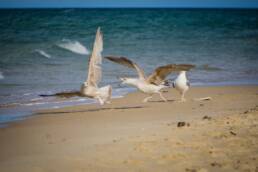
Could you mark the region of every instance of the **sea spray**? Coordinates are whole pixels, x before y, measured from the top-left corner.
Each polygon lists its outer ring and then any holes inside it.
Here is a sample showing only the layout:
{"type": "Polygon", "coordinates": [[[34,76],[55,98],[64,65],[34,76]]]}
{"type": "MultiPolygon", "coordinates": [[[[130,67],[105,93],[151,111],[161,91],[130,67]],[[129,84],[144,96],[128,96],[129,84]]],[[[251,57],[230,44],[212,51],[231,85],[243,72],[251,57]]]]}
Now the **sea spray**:
{"type": "Polygon", "coordinates": [[[84,46],[78,41],[73,41],[68,39],[64,39],[59,43],[56,45],[59,47],[65,49],[74,53],[85,55],[88,55],[89,53],[88,49],[84,46]]]}

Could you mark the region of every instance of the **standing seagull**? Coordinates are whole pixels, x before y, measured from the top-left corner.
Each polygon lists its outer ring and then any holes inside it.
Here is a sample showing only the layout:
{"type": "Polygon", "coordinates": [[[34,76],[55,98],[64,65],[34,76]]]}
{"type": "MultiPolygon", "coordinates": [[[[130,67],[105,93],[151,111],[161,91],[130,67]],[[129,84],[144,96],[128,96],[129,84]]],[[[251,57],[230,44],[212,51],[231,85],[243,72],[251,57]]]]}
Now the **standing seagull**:
{"type": "Polygon", "coordinates": [[[180,92],[181,96],[181,102],[185,102],[187,100],[184,97],[186,92],[186,90],[187,92],[190,86],[190,83],[187,78],[186,75],[186,71],[180,71],[179,75],[178,76],[173,83],[173,87],[177,89],[180,92]]]}
{"type": "Polygon", "coordinates": [[[102,57],[101,53],[103,49],[103,37],[99,27],[97,30],[93,49],[90,59],[89,57],[88,70],[88,76],[86,81],[82,84],[81,89],[80,91],[81,95],[88,97],[97,99],[102,106],[105,103],[110,103],[111,96],[112,92],[112,87],[109,85],[99,88],[98,87],[98,83],[100,82],[102,75],[102,70],[101,65],[102,61],[102,57]]]}
{"type": "Polygon", "coordinates": [[[184,70],[188,70],[190,69],[192,65],[184,64],[179,65],[173,64],[171,64],[159,67],[155,69],[155,70],[150,76],[146,77],[143,70],[135,63],[125,57],[106,56],[105,58],[116,63],[132,68],[136,70],[138,74],[138,78],[129,78],[123,77],[125,78],[119,78],[121,79],[123,84],[127,84],[136,87],[141,91],[145,93],[150,95],[151,96],[145,98],[142,102],[148,102],[149,99],[151,99],[153,94],[159,94],[159,95],[163,101],[167,101],[163,95],[162,94],[161,89],[167,87],[165,84],[165,79],[171,72],[184,70]]]}

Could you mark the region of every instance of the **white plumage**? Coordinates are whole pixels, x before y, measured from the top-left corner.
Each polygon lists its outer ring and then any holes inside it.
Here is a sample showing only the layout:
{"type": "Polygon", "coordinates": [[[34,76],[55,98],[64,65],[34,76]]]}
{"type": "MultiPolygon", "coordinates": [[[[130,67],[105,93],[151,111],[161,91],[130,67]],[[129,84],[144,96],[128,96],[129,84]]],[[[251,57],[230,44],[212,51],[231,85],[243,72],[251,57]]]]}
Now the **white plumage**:
{"type": "Polygon", "coordinates": [[[185,96],[184,98],[186,92],[187,92],[190,86],[190,84],[188,80],[187,79],[186,75],[186,71],[180,71],[180,72],[177,78],[175,79],[174,84],[173,84],[176,89],[180,92],[181,96],[181,102],[182,102],[186,101],[185,96]]]}
{"type": "Polygon", "coordinates": [[[99,27],[97,31],[93,49],[91,56],[89,60],[88,69],[88,76],[86,82],[83,83],[81,87],[80,93],[84,96],[97,99],[102,106],[105,103],[109,103],[111,98],[112,91],[112,87],[109,85],[99,88],[98,87],[98,83],[100,82],[102,75],[102,67],[101,69],[102,57],[101,53],[103,50],[103,37],[99,27]]]}
{"type": "Polygon", "coordinates": [[[162,94],[160,90],[163,88],[167,87],[166,86],[162,84],[158,85],[151,84],[147,82],[144,80],[137,78],[120,78],[122,82],[122,84],[127,84],[133,86],[137,88],[144,93],[151,95],[143,100],[143,102],[148,102],[149,99],[151,99],[153,94],[159,94],[159,95],[163,101],[167,101],[165,97],[162,94]]]}
{"type": "Polygon", "coordinates": [[[153,94],[159,94],[159,95],[163,101],[167,101],[165,97],[162,94],[161,89],[167,87],[164,83],[165,83],[165,79],[171,72],[185,70],[189,70],[189,68],[192,68],[192,65],[184,64],[180,64],[178,65],[174,64],[170,64],[156,68],[155,70],[150,76],[146,77],[143,70],[135,63],[125,57],[120,57],[108,56],[104,58],[106,58],[109,60],[114,62],[128,67],[133,69],[137,71],[138,75],[138,78],[130,78],[124,77],[126,78],[121,78],[123,84],[127,84],[133,86],[137,88],[144,93],[149,94],[150,96],[144,99],[143,102],[147,102],[150,98],[151,99],[153,94]]]}

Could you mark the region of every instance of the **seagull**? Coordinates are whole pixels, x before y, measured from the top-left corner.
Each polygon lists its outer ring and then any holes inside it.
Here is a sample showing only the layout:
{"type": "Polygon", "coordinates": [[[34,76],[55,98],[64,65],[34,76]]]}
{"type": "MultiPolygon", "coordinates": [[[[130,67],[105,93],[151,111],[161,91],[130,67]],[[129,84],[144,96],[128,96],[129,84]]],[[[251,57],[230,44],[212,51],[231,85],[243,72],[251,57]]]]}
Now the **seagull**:
{"type": "Polygon", "coordinates": [[[88,66],[88,75],[86,80],[81,86],[81,87],[80,91],[65,92],[55,93],[57,94],[45,95],[43,94],[39,96],[45,97],[54,96],[68,98],[76,96],[92,98],[97,99],[100,104],[102,105],[106,103],[110,103],[112,92],[112,87],[109,85],[100,88],[98,87],[98,83],[100,82],[102,75],[102,67],[101,69],[102,57],[101,53],[103,50],[103,37],[99,27],[98,27],[96,35],[92,53],[89,59],[88,66]]]}
{"type": "Polygon", "coordinates": [[[179,102],[184,102],[187,100],[184,97],[186,92],[187,92],[190,86],[190,82],[188,80],[186,76],[186,71],[180,71],[180,72],[178,76],[173,83],[173,87],[177,89],[180,92],[181,96],[181,101],[179,102]]]}
{"type": "Polygon", "coordinates": [[[102,57],[101,53],[103,49],[103,37],[99,27],[98,27],[95,39],[93,50],[90,59],[89,57],[88,70],[88,76],[86,80],[81,86],[80,92],[82,96],[84,96],[92,98],[97,99],[101,105],[105,104],[106,103],[110,103],[111,96],[112,92],[112,87],[109,85],[100,88],[98,87],[98,83],[100,82],[102,75],[102,70],[101,65],[102,61],[102,57]]]}
{"type": "Polygon", "coordinates": [[[150,76],[146,77],[142,68],[140,68],[137,64],[125,57],[106,56],[105,58],[111,61],[128,67],[136,70],[138,74],[138,78],[130,78],[124,77],[119,79],[122,81],[122,84],[127,84],[136,87],[141,91],[145,93],[150,95],[144,99],[143,102],[145,103],[152,98],[153,94],[159,94],[160,98],[164,101],[167,102],[166,98],[162,95],[161,89],[168,87],[168,86],[165,80],[166,76],[175,71],[188,70],[193,65],[183,64],[178,65],[174,64],[170,64],[156,68],[155,70],[150,76]]]}

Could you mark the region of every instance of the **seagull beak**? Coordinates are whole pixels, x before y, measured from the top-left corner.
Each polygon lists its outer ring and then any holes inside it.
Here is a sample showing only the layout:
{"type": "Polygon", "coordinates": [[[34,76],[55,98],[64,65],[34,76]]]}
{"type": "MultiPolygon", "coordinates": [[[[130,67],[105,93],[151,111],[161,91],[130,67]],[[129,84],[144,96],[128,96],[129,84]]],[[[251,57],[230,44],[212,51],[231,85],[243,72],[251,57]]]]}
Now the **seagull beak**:
{"type": "Polygon", "coordinates": [[[118,78],[122,81],[125,81],[125,78],[118,78]]]}
{"type": "Polygon", "coordinates": [[[164,81],[164,86],[169,87],[173,86],[173,81],[170,79],[164,81]]]}

